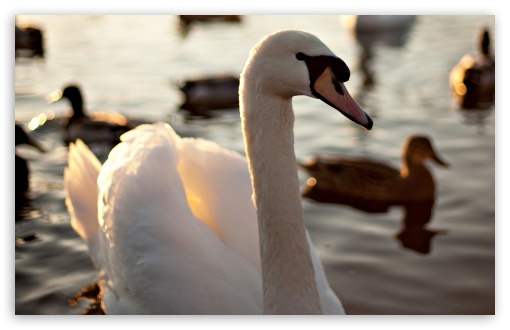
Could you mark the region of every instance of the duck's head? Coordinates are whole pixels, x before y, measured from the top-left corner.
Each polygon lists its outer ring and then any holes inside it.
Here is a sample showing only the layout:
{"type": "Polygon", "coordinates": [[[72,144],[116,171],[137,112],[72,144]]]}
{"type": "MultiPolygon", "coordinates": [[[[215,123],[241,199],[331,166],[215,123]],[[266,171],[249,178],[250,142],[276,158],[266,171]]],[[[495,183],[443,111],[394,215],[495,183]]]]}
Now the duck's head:
{"type": "Polygon", "coordinates": [[[402,150],[403,158],[407,165],[423,165],[426,160],[429,159],[433,160],[436,163],[444,167],[449,167],[448,163],[441,159],[438,154],[433,147],[431,142],[428,137],[424,136],[413,135],[408,137],[405,141],[402,150]]]}
{"type": "Polygon", "coordinates": [[[63,89],[62,96],[63,97],[70,99],[68,100],[78,99],[82,99],[82,96],[79,87],[75,85],[69,85],[63,89]]]}
{"type": "Polygon", "coordinates": [[[288,98],[299,95],[303,95],[320,99],[366,129],[372,129],[373,121],[351,97],[344,84],[350,77],[350,71],[345,62],[334,54],[322,41],[312,34],[293,30],[283,30],[264,37],[253,49],[241,75],[241,93],[245,88],[247,93],[252,89],[256,89],[265,95],[278,94],[279,97],[288,98]]]}
{"type": "Polygon", "coordinates": [[[46,98],[49,104],[60,100],[64,98],[68,99],[71,104],[73,111],[72,117],[75,118],[84,117],[85,115],[83,107],[83,98],[79,87],[75,85],[68,85],[62,90],[59,89],[55,91],[48,94],[46,98]]]}
{"type": "Polygon", "coordinates": [[[481,30],[479,37],[479,50],[481,54],[488,55],[491,53],[490,44],[490,39],[489,32],[488,28],[485,28],[481,30]]]}

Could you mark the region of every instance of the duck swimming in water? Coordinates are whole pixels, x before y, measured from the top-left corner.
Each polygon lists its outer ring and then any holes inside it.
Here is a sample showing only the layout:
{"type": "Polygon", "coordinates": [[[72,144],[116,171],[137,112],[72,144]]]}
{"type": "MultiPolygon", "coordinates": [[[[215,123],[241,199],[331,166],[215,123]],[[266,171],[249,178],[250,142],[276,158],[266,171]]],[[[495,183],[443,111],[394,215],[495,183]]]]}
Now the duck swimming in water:
{"type": "MultiPolygon", "coordinates": [[[[27,199],[27,192],[29,191],[30,183],[30,171],[29,166],[27,160],[22,157],[15,152],[15,200],[16,210],[18,210],[24,203],[27,199]]],[[[26,133],[26,132],[19,124],[15,124],[15,146],[21,145],[23,144],[31,146],[42,152],[45,152],[45,150],[42,146],[26,133]]]]}
{"type": "Polygon", "coordinates": [[[451,71],[449,77],[451,93],[460,108],[465,109],[486,109],[492,107],[495,101],[495,57],[491,49],[491,43],[488,29],[483,29],[480,34],[478,45],[478,53],[475,57],[469,54],[465,55],[451,71]]]}
{"type": "Polygon", "coordinates": [[[431,173],[425,164],[426,159],[430,159],[442,166],[446,167],[449,165],[437,155],[428,137],[417,135],[407,137],[402,148],[402,165],[400,170],[382,162],[370,159],[341,156],[323,156],[315,157],[304,163],[300,164],[310,177],[302,190],[302,196],[319,202],[345,204],[369,212],[386,212],[390,205],[401,205],[435,199],[435,184],[431,173]]]}
{"type": "Polygon", "coordinates": [[[177,83],[177,86],[184,95],[184,100],[179,109],[188,111],[191,116],[210,117],[214,117],[213,110],[239,109],[239,98],[238,94],[239,86],[239,77],[227,75],[219,75],[185,80],[177,83]]]}
{"type": "Polygon", "coordinates": [[[72,114],[68,119],[65,125],[66,131],[64,141],[67,143],[73,142],[79,139],[88,144],[97,143],[105,143],[113,146],[120,142],[120,136],[124,133],[135,127],[135,125],[129,121],[122,115],[117,113],[103,112],[95,112],[87,114],[85,110],[83,97],[79,87],[75,85],[69,85],[63,89],[63,91],[58,90],[47,95],[47,99],[51,103],[66,97],[70,103],[72,108],[72,114]]]}

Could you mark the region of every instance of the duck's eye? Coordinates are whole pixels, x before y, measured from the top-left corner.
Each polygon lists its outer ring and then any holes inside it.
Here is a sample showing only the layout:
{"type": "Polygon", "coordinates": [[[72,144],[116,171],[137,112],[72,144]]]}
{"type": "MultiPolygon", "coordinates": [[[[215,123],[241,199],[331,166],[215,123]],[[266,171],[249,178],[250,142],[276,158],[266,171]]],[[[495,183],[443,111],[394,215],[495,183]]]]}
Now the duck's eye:
{"type": "Polygon", "coordinates": [[[305,54],[301,53],[303,52],[299,52],[296,54],[296,58],[301,61],[305,60],[305,54]]]}

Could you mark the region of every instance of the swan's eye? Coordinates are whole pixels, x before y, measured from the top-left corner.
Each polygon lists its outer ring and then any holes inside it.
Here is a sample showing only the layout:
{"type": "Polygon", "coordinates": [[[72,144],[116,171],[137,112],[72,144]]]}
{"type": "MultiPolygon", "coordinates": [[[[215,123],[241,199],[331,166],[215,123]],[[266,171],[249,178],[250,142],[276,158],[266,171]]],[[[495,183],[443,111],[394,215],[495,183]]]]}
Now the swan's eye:
{"type": "Polygon", "coordinates": [[[301,61],[305,60],[305,54],[301,53],[303,52],[299,52],[296,54],[296,58],[301,61]]]}

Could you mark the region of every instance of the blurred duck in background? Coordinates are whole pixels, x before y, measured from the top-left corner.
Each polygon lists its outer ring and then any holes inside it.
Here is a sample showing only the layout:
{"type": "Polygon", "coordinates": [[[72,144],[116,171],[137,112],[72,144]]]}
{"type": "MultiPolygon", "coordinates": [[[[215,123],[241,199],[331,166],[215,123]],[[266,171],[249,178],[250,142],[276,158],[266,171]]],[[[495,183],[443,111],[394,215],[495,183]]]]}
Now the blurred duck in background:
{"type": "Polygon", "coordinates": [[[405,140],[402,150],[402,165],[400,170],[382,162],[369,159],[333,155],[315,157],[300,165],[310,176],[302,192],[302,196],[319,202],[345,204],[350,205],[368,212],[384,212],[392,205],[403,205],[411,202],[429,200],[435,200],[435,185],[433,177],[424,162],[429,159],[444,167],[449,165],[439,157],[432,146],[429,138],[425,136],[413,135],[405,140]]]}
{"type": "Polygon", "coordinates": [[[341,21],[343,26],[359,36],[367,35],[377,35],[380,42],[395,46],[403,45],[407,39],[407,34],[416,21],[416,15],[346,15],[341,17],[341,21]]]}
{"type": "Polygon", "coordinates": [[[35,27],[29,26],[25,27],[21,27],[16,24],[15,27],[15,59],[22,58],[29,58],[38,57],[42,59],[44,58],[44,42],[43,33],[41,29],[35,27]]]}
{"type": "Polygon", "coordinates": [[[184,100],[180,107],[180,110],[185,110],[189,112],[191,116],[209,117],[213,117],[212,111],[216,110],[235,109],[239,109],[239,79],[237,76],[221,75],[220,76],[199,78],[182,81],[177,83],[177,86],[184,95],[184,100]]]}
{"type": "Polygon", "coordinates": [[[18,154],[16,147],[20,145],[28,145],[33,147],[42,152],[46,152],[44,148],[30,136],[26,132],[19,124],[15,124],[15,206],[17,212],[24,205],[28,198],[27,194],[30,189],[30,169],[27,160],[18,154]]]}
{"type": "Polygon", "coordinates": [[[491,43],[489,29],[485,28],[481,30],[478,42],[478,53],[475,57],[467,53],[451,71],[449,77],[451,93],[460,108],[465,109],[487,109],[493,107],[495,100],[495,56],[491,49],[491,43]]]}
{"type": "Polygon", "coordinates": [[[416,15],[341,15],[340,19],[342,26],[349,31],[356,41],[359,47],[359,67],[363,77],[362,87],[363,92],[370,91],[376,82],[376,78],[372,66],[372,62],[375,57],[376,47],[383,45],[384,46],[397,48],[405,45],[417,19],[416,15]]]}
{"type": "Polygon", "coordinates": [[[87,114],[84,107],[84,102],[80,88],[76,85],[69,85],[62,90],[57,90],[47,95],[47,99],[49,103],[55,102],[65,97],[70,103],[72,108],[72,115],[66,119],[65,128],[66,130],[64,140],[67,143],[74,142],[80,138],[85,144],[102,143],[107,144],[113,147],[120,142],[120,136],[136,126],[122,115],[114,112],[94,112],[87,114]]]}
{"type": "Polygon", "coordinates": [[[240,15],[179,15],[179,24],[178,28],[179,32],[182,37],[186,37],[191,29],[193,25],[199,24],[220,23],[241,23],[242,19],[240,15]]]}

